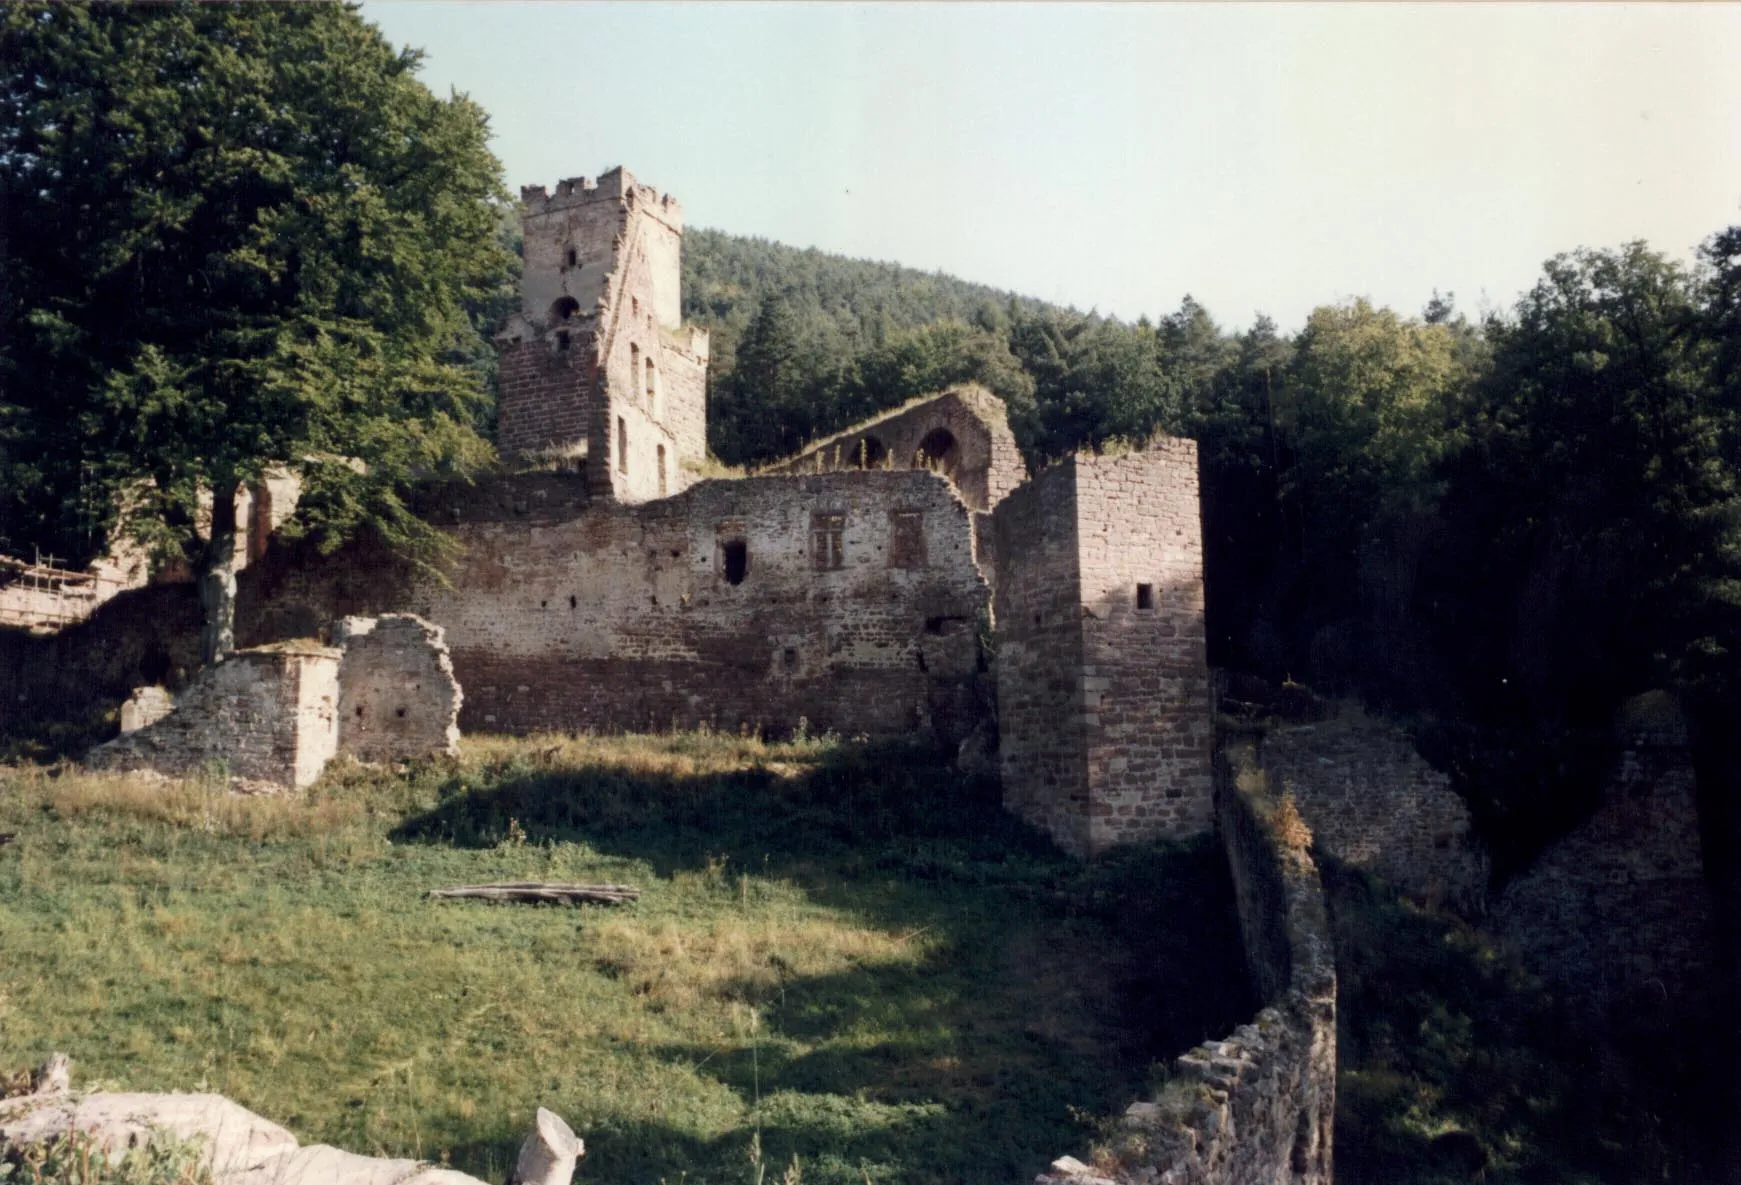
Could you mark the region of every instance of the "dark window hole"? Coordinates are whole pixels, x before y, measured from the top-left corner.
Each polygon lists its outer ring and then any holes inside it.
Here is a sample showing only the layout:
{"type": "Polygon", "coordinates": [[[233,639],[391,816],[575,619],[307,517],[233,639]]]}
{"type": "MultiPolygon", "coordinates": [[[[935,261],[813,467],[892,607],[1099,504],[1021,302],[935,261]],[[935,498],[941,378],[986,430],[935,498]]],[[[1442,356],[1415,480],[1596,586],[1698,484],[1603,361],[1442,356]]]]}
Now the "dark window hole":
{"type": "Polygon", "coordinates": [[[743,540],[724,542],[722,549],[724,576],[727,583],[733,585],[741,584],[747,574],[747,544],[743,540]]]}
{"type": "Polygon", "coordinates": [[[1141,610],[1152,610],[1154,606],[1154,593],[1152,584],[1144,583],[1137,583],[1136,588],[1136,609],[1141,610]]]}

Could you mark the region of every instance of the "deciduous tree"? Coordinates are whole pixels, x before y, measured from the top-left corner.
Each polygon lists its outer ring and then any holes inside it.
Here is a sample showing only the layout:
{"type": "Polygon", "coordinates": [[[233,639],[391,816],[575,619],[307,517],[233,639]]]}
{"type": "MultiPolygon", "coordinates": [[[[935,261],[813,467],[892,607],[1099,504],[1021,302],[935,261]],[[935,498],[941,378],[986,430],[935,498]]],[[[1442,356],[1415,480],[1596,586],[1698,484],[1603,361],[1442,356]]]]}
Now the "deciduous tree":
{"type": "Polygon", "coordinates": [[[479,313],[507,282],[513,261],[496,234],[502,186],[482,111],[464,97],[436,98],[415,77],[420,55],[396,49],[345,5],[183,5],[8,5],[0,19],[0,181],[4,253],[0,260],[0,478],[10,547],[37,542],[89,556],[116,530],[196,565],[208,614],[203,650],[210,661],[232,645],[234,494],[275,468],[296,471],[305,485],[295,525],[333,546],[366,523],[403,548],[429,548],[435,535],[410,514],[402,493],[412,479],[466,469],[491,453],[474,426],[485,398],[479,313]],[[209,531],[198,529],[202,496],[211,500],[209,531]]]}

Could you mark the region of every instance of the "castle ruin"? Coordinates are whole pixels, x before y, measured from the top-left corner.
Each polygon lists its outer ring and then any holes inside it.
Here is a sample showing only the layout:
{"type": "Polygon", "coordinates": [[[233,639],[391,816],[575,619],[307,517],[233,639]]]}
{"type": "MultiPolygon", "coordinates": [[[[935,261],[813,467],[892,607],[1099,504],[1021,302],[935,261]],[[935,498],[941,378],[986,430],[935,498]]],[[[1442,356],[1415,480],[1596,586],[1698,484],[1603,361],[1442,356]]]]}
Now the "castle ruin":
{"type": "MultiPolygon", "coordinates": [[[[362,539],[328,557],[302,545],[253,543],[237,596],[237,644],[252,648],[331,636],[336,620],[410,613],[442,629],[462,696],[460,728],[505,732],[706,728],[887,738],[928,732],[954,745],[1000,728],[1005,802],[1070,852],[1089,857],[1121,842],[1196,834],[1212,828],[1210,684],[1204,647],[1202,553],[1195,444],[1166,438],[1122,455],[1077,455],[1029,479],[999,399],[978,387],[955,388],[883,413],[745,479],[705,479],[707,333],[681,324],[680,255],[684,216],[677,202],[619,170],[523,190],[524,263],[520,307],[499,333],[502,474],[476,485],[423,490],[417,510],[460,543],[455,566],[438,576],[362,539]]],[[[52,661],[0,660],[0,711],[40,712],[77,701],[76,680],[118,700],[184,666],[186,608],[128,614],[124,646],[105,645],[102,620],[38,643],[57,652],[52,661]]]]}

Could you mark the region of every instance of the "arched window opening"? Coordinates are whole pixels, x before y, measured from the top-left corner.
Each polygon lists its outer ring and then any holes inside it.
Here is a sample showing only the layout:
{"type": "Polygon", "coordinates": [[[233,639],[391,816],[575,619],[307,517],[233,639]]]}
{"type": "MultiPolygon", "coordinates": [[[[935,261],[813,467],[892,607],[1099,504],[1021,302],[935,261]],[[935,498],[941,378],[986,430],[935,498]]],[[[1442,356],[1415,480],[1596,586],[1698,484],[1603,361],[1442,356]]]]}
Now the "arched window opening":
{"type": "Polygon", "coordinates": [[[579,310],[579,302],[572,297],[564,296],[555,301],[550,308],[550,317],[552,322],[563,322],[572,318],[579,310]]]}
{"type": "Polygon", "coordinates": [[[917,465],[932,469],[953,480],[959,460],[960,451],[956,439],[946,428],[936,428],[925,436],[921,442],[915,459],[917,465]]]}
{"type": "Polygon", "coordinates": [[[881,468],[887,460],[888,450],[885,444],[874,435],[867,435],[861,441],[855,452],[854,460],[859,469],[872,469],[881,468]]]}

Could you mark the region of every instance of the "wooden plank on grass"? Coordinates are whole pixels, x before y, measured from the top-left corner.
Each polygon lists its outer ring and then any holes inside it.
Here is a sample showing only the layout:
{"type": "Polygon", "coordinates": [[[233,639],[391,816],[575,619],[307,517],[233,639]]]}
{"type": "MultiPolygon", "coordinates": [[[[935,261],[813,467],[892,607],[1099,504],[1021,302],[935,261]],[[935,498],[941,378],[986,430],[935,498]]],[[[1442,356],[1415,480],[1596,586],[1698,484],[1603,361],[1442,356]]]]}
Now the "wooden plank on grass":
{"type": "Polygon", "coordinates": [[[633,886],[612,884],[596,885],[539,882],[507,882],[479,885],[465,885],[431,890],[428,895],[433,898],[463,898],[510,902],[568,904],[594,903],[615,905],[637,901],[641,891],[633,886]]]}

